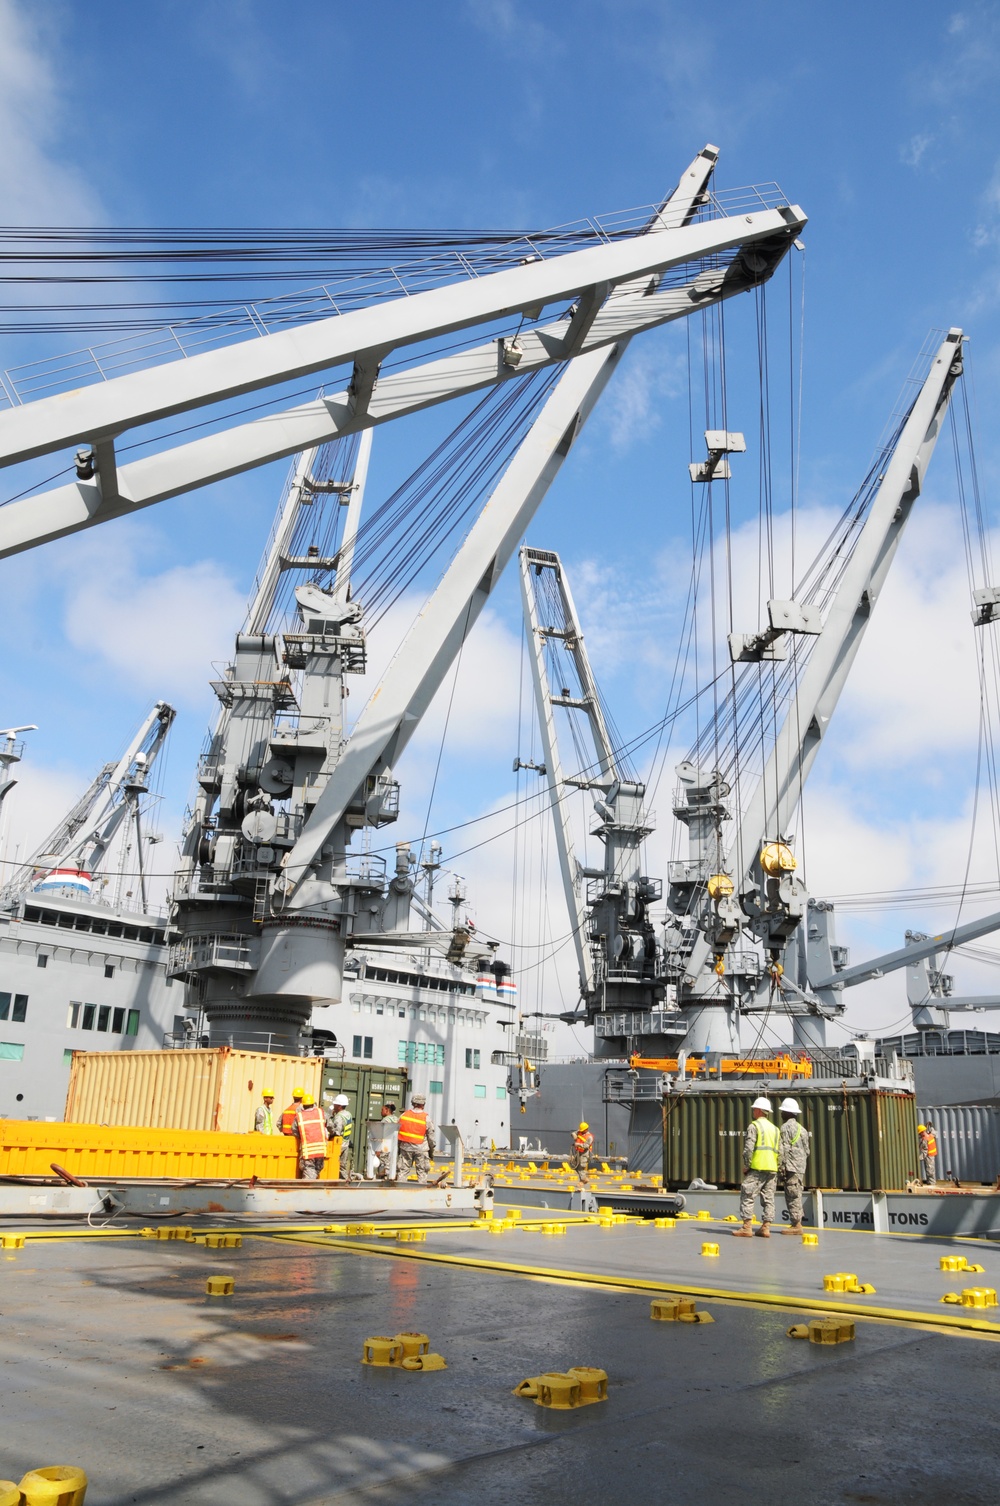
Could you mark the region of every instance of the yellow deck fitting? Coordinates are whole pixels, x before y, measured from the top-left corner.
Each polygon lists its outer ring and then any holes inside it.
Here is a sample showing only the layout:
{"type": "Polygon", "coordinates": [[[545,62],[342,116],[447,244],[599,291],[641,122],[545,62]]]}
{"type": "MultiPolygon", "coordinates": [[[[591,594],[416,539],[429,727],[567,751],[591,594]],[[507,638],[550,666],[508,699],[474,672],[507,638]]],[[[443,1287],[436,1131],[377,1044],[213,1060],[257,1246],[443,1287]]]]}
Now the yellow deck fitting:
{"type": "Polygon", "coordinates": [[[952,1272],[975,1273],[980,1274],[984,1272],[984,1267],[976,1264],[970,1264],[964,1254],[954,1256],[941,1256],[939,1262],[939,1269],[943,1271],[952,1272]]]}
{"type": "Polygon", "coordinates": [[[964,1307],[980,1309],[997,1306],[997,1294],[995,1289],[983,1287],[963,1289],[961,1293],[949,1293],[942,1297],[941,1301],[945,1303],[960,1305],[964,1307]]]}
{"type": "Polygon", "coordinates": [[[234,1277],[221,1275],[208,1277],[206,1284],[206,1293],[210,1296],[224,1296],[234,1294],[234,1277]]]}
{"type": "MultiPolygon", "coordinates": [[[[203,1241],[207,1248],[242,1248],[242,1235],[238,1234],[217,1233],[215,1234],[208,1234],[202,1237],[203,1241]]],[[[199,1237],[195,1236],[196,1241],[200,1242],[199,1237]]]]}
{"type": "Polygon", "coordinates": [[[728,1222],[740,1222],[738,1215],[734,1214],[724,1215],[723,1221],[728,1222]]]}
{"type": "Polygon", "coordinates": [[[24,1248],[25,1244],[25,1235],[11,1233],[0,1236],[0,1246],[4,1249],[17,1249],[24,1248]]]}
{"type": "Polygon", "coordinates": [[[720,1253],[720,1247],[718,1243],[706,1242],[701,1245],[701,1255],[707,1257],[717,1257],[720,1253]]]}
{"type": "Polygon", "coordinates": [[[714,1323],[714,1319],[711,1314],[703,1310],[697,1310],[691,1313],[680,1313],[677,1320],[682,1323],[698,1323],[705,1324],[714,1323]]]}
{"type": "Polygon", "coordinates": [[[362,1363],[371,1366],[399,1366],[403,1357],[402,1345],[397,1337],[375,1336],[365,1339],[363,1348],[362,1363]]]}
{"type": "Polygon", "coordinates": [[[651,1307],[650,1316],[653,1321],[677,1322],[683,1313],[694,1314],[696,1309],[695,1298],[683,1296],[669,1296],[664,1298],[659,1298],[651,1300],[651,1307]]]}
{"type": "Polygon", "coordinates": [[[855,1337],[855,1323],[847,1318],[830,1316],[823,1318],[815,1319],[805,1324],[794,1325],[787,1330],[788,1336],[795,1339],[808,1339],[811,1343],[829,1345],[853,1341],[855,1337]]]}
{"type": "Polygon", "coordinates": [[[323,1226],[323,1232],[327,1234],[343,1235],[347,1233],[347,1226],[340,1224],[323,1226]]]}
{"type": "Polygon", "coordinates": [[[658,1217],[653,1220],[653,1227],[660,1229],[673,1229],[676,1225],[676,1218],[672,1216],[666,1216],[664,1217],[658,1217]]]}
{"type": "Polygon", "coordinates": [[[443,1370],[448,1368],[445,1359],[439,1353],[426,1353],[421,1355],[404,1358],[401,1363],[401,1368],[408,1371],[414,1371],[425,1372],[443,1370]]]}
{"type": "Polygon", "coordinates": [[[414,1331],[404,1331],[395,1335],[395,1342],[401,1346],[401,1359],[412,1358],[430,1353],[430,1340],[427,1334],[414,1331]]]}
{"type": "Polygon", "coordinates": [[[711,1220],[713,1216],[709,1210],[698,1210],[695,1216],[696,1220],[706,1221],[711,1220]]]}
{"type": "Polygon", "coordinates": [[[676,1218],[680,1220],[689,1220],[694,1216],[683,1210],[676,1213],[676,1218]]]}
{"type": "Polygon", "coordinates": [[[632,1184],[622,1184],[619,1190],[624,1191],[630,1191],[634,1190],[632,1184]]]}
{"type": "Polygon", "coordinates": [[[547,1373],[538,1377],[537,1394],[534,1399],[536,1405],[559,1410],[571,1409],[581,1405],[581,1384],[575,1377],[567,1373],[547,1373]]]}
{"type": "Polygon", "coordinates": [[[802,1246],[807,1248],[818,1247],[819,1242],[819,1238],[818,1234],[810,1233],[804,1233],[801,1240],[802,1246]]]}
{"type": "Polygon", "coordinates": [[[19,1488],[14,1482],[7,1480],[0,1480],[0,1506],[21,1506],[21,1493],[19,1488]]]}
{"type": "Polygon", "coordinates": [[[566,1373],[580,1383],[580,1404],[585,1405],[607,1400],[608,1375],[603,1369],[587,1366],[570,1367],[566,1373]]]}
{"type": "Polygon", "coordinates": [[[421,1242],[426,1241],[427,1233],[425,1229],[401,1229],[394,1235],[398,1240],[404,1242],[421,1242]]]}
{"type": "Polygon", "coordinates": [[[552,1222],[542,1224],[542,1231],[544,1235],[565,1235],[567,1226],[563,1223],[552,1222]]]}
{"type": "Polygon", "coordinates": [[[521,1218],[521,1213],[519,1209],[512,1209],[507,1210],[504,1217],[507,1222],[518,1222],[521,1218]]]}
{"type": "Polygon", "coordinates": [[[507,1230],[513,1227],[513,1225],[504,1220],[495,1220],[485,1225],[488,1231],[492,1235],[501,1235],[507,1230]]]}
{"type": "Polygon", "coordinates": [[[344,1231],[349,1236],[373,1236],[376,1232],[374,1224],[348,1224],[344,1231]]]}
{"type": "Polygon", "coordinates": [[[875,1289],[871,1284],[860,1283],[856,1274],[843,1272],[824,1274],[823,1281],[823,1290],[829,1292],[870,1295],[875,1293],[875,1289]]]}
{"type": "MultiPolygon", "coordinates": [[[[28,1472],[21,1480],[18,1489],[20,1494],[15,1496],[15,1504],[23,1499],[24,1506],[83,1506],[88,1483],[86,1473],[78,1467],[62,1465],[40,1467],[28,1472]]],[[[7,1499],[0,1493],[0,1503],[7,1499]]]]}

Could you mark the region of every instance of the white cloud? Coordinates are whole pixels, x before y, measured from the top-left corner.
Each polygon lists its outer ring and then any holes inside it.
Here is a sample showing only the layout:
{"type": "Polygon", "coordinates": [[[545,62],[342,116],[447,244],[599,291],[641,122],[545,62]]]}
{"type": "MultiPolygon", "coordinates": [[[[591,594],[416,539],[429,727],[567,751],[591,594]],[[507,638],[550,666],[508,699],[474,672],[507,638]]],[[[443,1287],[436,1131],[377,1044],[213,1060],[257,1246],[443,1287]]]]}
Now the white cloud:
{"type": "Polygon", "coordinates": [[[684,356],[657,341],[653,346],[642,345],[632,349],[598,413],[597,428],[607,433],[613,448],[620,453],[654,434],[661,424],[660,405],[680,395],[685,381],[684,356]]]}
{"type": "Polygon", "coordinates": [[[59,11],[46,6],[18,4],[15,0],[0,0],[0,139],[4,140],[0,161],[0,199],[4,206],[4,222],[9,225],[92,223],[96,216],[92,191],[81,173],[66,165],[61,139],[70,124],[65,100],[79,97],[79,86],[67,88],[59,82],[56,57],[58,40],[54,26],[59,11]]]}
{"type": "Polygon", "coordinates": [[[130,685],[152,698],[165,698],[180,706],[204,705],[206,680],[213,660],[230,660],[235,632],[245,613],[245,597],[219,563],[207,560],[156,571],[143,568],[143,547],[148,548],[151,536],[130,541],[79,543],[64,606],[66,640],[86,659],[102,661],[130,685]]]}
{"type": "Polygon", "coordinates": [[[932,134],[926,133],[915,133],[901,149],[900,158],[904,164],[914,168],[918,167],[928,148],[932,143],[934,138],[932,134]]]}

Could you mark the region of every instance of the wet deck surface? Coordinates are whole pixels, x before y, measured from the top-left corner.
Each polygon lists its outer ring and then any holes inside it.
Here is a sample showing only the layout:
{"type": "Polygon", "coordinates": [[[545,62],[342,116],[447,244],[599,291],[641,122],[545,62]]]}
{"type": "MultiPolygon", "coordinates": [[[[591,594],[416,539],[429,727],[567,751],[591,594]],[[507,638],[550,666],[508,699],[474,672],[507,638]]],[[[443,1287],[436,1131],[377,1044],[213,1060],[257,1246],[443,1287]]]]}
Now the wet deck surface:
{"type": "MultiPolygon", "coordinates": [[[[441,1253],[669,1282],[709,1264],[696,1252],[713,1229],[583,1228],[558,1236],[435,1230],[422,1245],[383,1246],[377,1255],[342,1243],[247,1237],[238,1252],[140,1240],[46,1239],[0,1257],[0,1475],[15,1478],[40,1463],[78,1463],[92,1479],[87,1505],[323,1503],[567,1503],[602,1498],[711,1503],[728,1498],[781,1505],[863,1502],[932,1506],[993,1501],[999,1429],[995,1407],[1000,1345],[987,1337],[921,1330],[905,1322],[860,1321],[855,1343],[826,1350],[786,1338],[784,1329],[801,1314],[719,1299],[704,1302],[717,1321],[710,1326],[652,1323],[647,1293],[571,1284],[413,1258],[441,1253]],[[610,1376],[610,1401],[568,1413],[549,1412],[510,1394],[523,1377],[576,1364],[600,1365],[610,1376]],[[425,1330],[450,1369],[426,1375],[365,1368],[358,1361],[367,1335],[425,1330]],[[233,1274],[234,1297],[207,1299],[206,1275],[233,1274]]],[[[888,1296],[910,1292],[915,1314],[933,1309],[941,1292],[964,1280],[937,1271],[940,1250],[978,1256],[982,1247],[853,1235],[823,1236],[820,1251],[807,1253],[793,1240],[729,1241],[713,1282],[816,1294],[815,1312],[826,1310],[818,1287],[825,1269],[855,1269],[888,1296]]],[[[1000,1257],[985,1249],[986,1275],[967,1280],[995,1286],[1000,1257]]]]}

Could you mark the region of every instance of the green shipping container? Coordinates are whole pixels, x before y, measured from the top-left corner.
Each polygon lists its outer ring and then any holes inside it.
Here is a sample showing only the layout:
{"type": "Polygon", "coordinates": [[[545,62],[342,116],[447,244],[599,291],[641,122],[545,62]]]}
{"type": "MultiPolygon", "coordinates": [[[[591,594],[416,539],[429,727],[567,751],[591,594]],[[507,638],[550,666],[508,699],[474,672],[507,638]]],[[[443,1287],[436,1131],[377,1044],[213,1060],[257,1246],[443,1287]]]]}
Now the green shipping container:
{"type": "Polygon", "coordinates": [[[915,1096],[908,1093],[827,1085],[808,1088],[797,1082],[791,1091],[787,1085],[756,1085],[740,1091],[691,1088],[663,1100],[663,1184],[673,1190],[686,1187],[695,1177],[720,1187],[737,1187],[742,1179],[742,1145],[754,1098],[767,1095],[775,1105],[774,1123],[782,1122],[776,1106],[784,1096],[794,1096],[803,1108],[802,1121],[812,1137],[806,1181],[808,1187],[849,1190],[900,1190],[917,1175],[918,1161],[915,1096]]]}
{"type": "MultiPolygon", "coordinates": [[[[359,1125],[371,1120],[380,1120],[383,1103],[394,1103],[398,1113],[406,1106],[408,1087],[408,1075],[405,1068],[376,1066],[369,1063],[325,1062],[322,1071],[322,1107],[329,1111],[336,1095],[346,1093],[353,1118],[359,1125]]],[[[363,1143],[359,1138],[355,1144],[363,1143]]]]}

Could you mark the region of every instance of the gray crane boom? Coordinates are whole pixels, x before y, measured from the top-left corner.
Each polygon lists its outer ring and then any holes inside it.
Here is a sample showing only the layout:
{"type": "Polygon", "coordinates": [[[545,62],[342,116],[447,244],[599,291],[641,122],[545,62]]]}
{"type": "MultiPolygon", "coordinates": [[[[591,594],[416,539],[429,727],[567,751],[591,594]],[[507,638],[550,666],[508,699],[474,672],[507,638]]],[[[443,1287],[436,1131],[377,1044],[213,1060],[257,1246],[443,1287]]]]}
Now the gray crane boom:
{"type": "MultiPolygon", "coordinates": [[[[813,989],[823,989],[835,986],[848,987],[876,978],[942,951],[948,951],[1000,929],[1000,913],[993,913],[922,941],[912,942],[901,948],[833,973],[817,980],[809,979],[813,989]]],[[[986,1006],[970,999],[953,1004],[946,997],[938,1002],[943,1009],[986,1006]]]]}
{"type": "Polygon", "coordinates": [[[961,369],[962,330],[951,329],[941,344],[900,435],[876,493],[867,518],[801,678],[795,700],[784,721],[760,781],[742,819],[730,851],[728,871],[738,877],[737,887],[753,878],[763,842],[784,836],[869,624],[876,601],[884,583],[934,449],[955,380],[961,369]]]}
{"type": "MultiPolygon", "coordinates": [[[[647,231],[530,261],[460,281],[372,306],[26,404],[0,416],[0,467],[83,443],[93,447],[78,457],[76,481],[0,508],[0,558],[103,522],[219,479],[545,366],[607,350],[636,332],[688,314],[765,281],[806,222],[800,209],[782,205],[691,221],[705,182],[693,194],[684,179],[647,231]],[[306,403],[119,466],[114,446],[136,427],[347,364],[354,366],[347,386],[306,403]],[[577,307],[512,338],[487,338],[482,345],[398,369],[399,353],[439,337],[539,311],[575,297],[577,307]],[[679,268],[675,286],[660,286],[663,273],[679,268]],[[396,352],[396,369],[381,372],[396,352]]],[[[714,166],[717,152],[707,147],[687,173],[691,185],[714,166]]]]}

